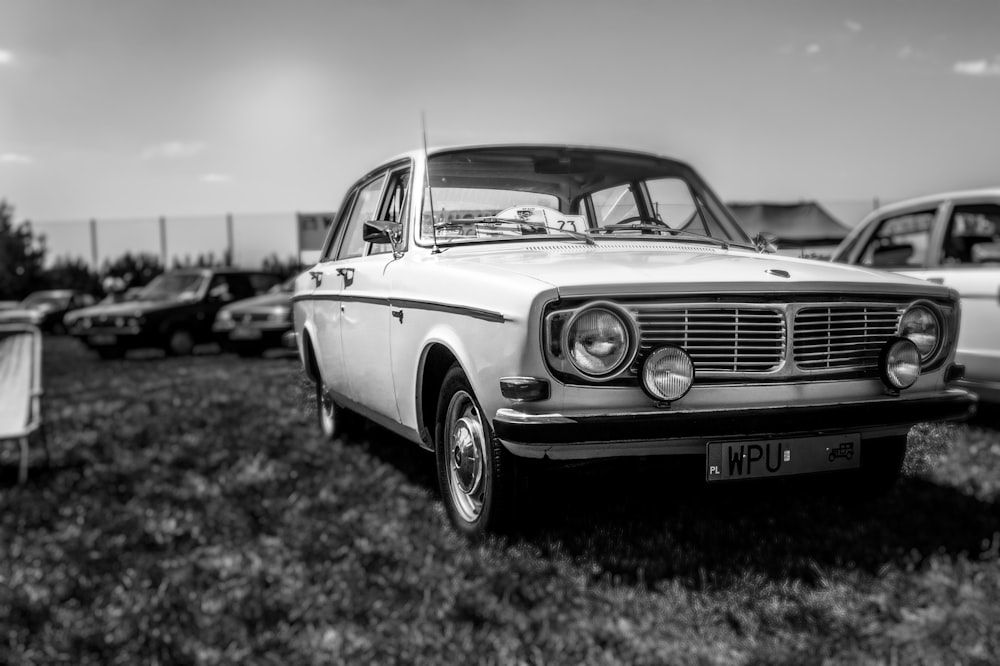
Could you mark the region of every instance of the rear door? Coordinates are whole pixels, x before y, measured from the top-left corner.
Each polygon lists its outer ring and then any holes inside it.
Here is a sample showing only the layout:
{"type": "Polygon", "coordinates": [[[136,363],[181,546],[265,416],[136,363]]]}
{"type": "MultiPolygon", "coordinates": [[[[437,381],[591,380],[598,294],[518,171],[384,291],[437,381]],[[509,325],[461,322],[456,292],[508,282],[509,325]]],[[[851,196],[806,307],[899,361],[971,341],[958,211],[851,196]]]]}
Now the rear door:
{"type": "Polygon", "coordinates": [[[400,325],[390,311],[390,279],[394,259],[391,246],[366,243],[363,239],[363,224],[374,219],[403,222],[409,184],[409,163],[391,167],[384,180],[383,192],[378,206],[368,216],[353,220],[346,230],[342,259],[343,276],[342,305],[342,331],[346,365],[351,397],[365,407],[394,422],[399,422],[399,417],[392,371],[390,334],[392,325],[400,325]]]}
{"type": "Polygon", "coordinates": [[[313,321],[316,333],[315,345],[321,374],[324,382],[333,393],[364,405],[368,391],[364,384],[360,393],[355,390],[348,378],[347,356],[357,353],[357,349],[344,343],[343,324],[346,317],[353,316],[357,326],[359,314],[358,297],[364,295],[365,289],[354,288],[365,248],[361,238],[363,222],[374,219],[387,175],[382,171],[356,186],[350,195],[349,208],[345,206],[343,228],[329,248],[326,256],[309,273],[315,285],[312,297],[313,307],[313,321]]]}

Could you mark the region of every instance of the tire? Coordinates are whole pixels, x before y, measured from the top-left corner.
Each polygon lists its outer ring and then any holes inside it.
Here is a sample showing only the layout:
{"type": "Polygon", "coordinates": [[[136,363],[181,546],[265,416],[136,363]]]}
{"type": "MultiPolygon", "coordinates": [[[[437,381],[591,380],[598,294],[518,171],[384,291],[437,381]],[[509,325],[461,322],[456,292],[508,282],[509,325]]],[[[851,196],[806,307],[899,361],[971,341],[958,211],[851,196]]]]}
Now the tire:
{"type": "Polygon", "coordinates": [[[242,358],[253,358],[262,356],[265,350],[264,346],[254,345],[240,345],[235,347],[235,353],[242,358]]]}
{"type": "Polygon", "coordinates": [[[515,459],[495,437],[467,379],[460,367],[453,365],[446,374],[439,395],[435,433],[435,455],[441,496],[448,519],[458,532],[468,537],[478,538],[508,526],[515,507],[515,459]]]}
{"type": "Polygon", "coordinates": [[[346,433],[349,417],[346,410],[335,402],[320,380],[315,385],[315,394],[319,425],[322,436],[325,441],[333,441],[346,433]]]}
{"type": "Polygon", "coordinates": [[[870,499],[880,497],[888,493],[897,482],[901,474],[906,451],[907,435],[897,437],[868,441],[862,452],[859,474],[861,495],[863,499],[870,499]]]}
{"type": "Polygon", "coordinates": [[[167,354],[173,356],[185,356],[189,355],[193,352],[194,344],[194,338],[189,330],[182,328],[172,330],[168,335],[165,347],[167,354]]]}

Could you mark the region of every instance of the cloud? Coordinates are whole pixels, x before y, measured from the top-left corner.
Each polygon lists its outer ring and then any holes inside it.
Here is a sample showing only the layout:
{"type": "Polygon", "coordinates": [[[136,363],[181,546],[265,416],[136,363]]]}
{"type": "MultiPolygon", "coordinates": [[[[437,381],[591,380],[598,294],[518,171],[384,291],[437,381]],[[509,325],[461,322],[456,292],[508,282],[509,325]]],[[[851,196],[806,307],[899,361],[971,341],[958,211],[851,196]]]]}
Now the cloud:
{"type": "Polygon", "coordinates": [[[861,32],[862,28],[861,24],[855,21],[851,20],[846,20],[844,23],[845,27],[852,32],[855,33],[861,32]]]}
{"type": "Polygon", "coordinates": [[[0,65],[4,65],[12,63],[14,59],[13,53],[4,49],[0,49],[0,65]]]}
{"type": "Polygon", "coordinates": [[[232,182],[233,178],[230,174],[222,173],[207,173],[200,176],[199,180],[204,183],[209,184],[223,184],[232,182]]]}
{"type": "Polygon", "coordinates": [[[205,147],[205,143],[194,141],[181,141],[173,140],[146,147],[142,152],[142,158],[146,160],[159,159],[171,159],[186,158],[194,156],[202,152],[205,147]]]}
{"type": "Polygon", "coordinates": [[[897,53],[897,58],[904,60],[910,58],[914,55],[915,51],[910,45],[905,45],[901,47],[897,53]]]}
{"type": "Polygon", "coordinates": [[[7,164],[28,164],[34,161],[32,157],[27,155],[16,153],[8,152],[6,153],[0,153],[0,163],[7,164]]]}
{"type": "Polygon", "coordinates": [[[806,53],[811,56],[818,54],[821,50],[820,44],[814,44],[807,45],[806,49],[806,53]]]}
{"type": "Polygon", "coordinates": [[[970,76],[1000,76],[1000,56],[997,56],[991,61],[985,59],[974,61],[962,61],[954,63],[953,70],[956,74],[970,76]]]}

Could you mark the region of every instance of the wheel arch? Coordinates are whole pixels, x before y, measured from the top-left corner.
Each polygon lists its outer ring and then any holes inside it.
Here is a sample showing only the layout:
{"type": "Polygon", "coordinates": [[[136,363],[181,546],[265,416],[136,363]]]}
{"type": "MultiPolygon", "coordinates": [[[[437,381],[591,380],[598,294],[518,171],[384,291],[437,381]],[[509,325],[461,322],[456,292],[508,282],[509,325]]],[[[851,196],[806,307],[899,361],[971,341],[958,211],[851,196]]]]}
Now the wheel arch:
{"type": "Polygon", "coordinates": [[[320,382],[320,376],[318,364],[312,342],[312,337],[308,328],[304,326],[301,333],[300,348],[300,360],[308,378],[315,383],[320,382]]]}
{"type": "Polygon", "coordinates": [[[434,431],[437,415],[437,402],[445,376],[452,365],[457,364],[468,375],[457,354],[447,345],[437,340],[428,344],[422,352],[418,367],[415,395],[418,432],[422,446],[429,449],[434,447],[434,431]]]}

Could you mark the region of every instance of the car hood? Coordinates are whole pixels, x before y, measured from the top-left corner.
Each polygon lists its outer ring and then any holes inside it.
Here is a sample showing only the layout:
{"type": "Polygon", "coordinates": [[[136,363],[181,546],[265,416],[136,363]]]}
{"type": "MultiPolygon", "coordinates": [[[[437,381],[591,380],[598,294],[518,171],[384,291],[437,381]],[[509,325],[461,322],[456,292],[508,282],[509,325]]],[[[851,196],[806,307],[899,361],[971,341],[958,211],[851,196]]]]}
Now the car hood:
{"type": "Polygon", "coordinates": [[[265,294],[237,301],[226,306],[223,309],[230,312],[255,309],[264,309],[282,305],[290,305],[292,294],[287,292],[279,292],[281,293],[265,294]]]}
{"type": "Polygon", "coordinates": [[[904,276],[847,265],[734,249],[726,249],[690,244],[631,241],[599,241],[597,246],[577,244],[553,244],[500,251],[456,252],[449,251],[438,255],[439,260],[463,264],[468,270],[512,273],[542,281],[558,289],[563,296],[613,294],[626,290],[632,293],[729,291],[741,291],[759,293],[770,291],[835,291],[845,293],[872,293],[900,294],[938,292],[943,296],[949,293],[949,289],[904,276]]]}
{"type": "Polygon", "coordinates": [[[20,323],[37,321],[43,318],[48,310],[37,308],[9,308],[0,310],[0,323],[11,322],[16,322],[20,323]]]}

